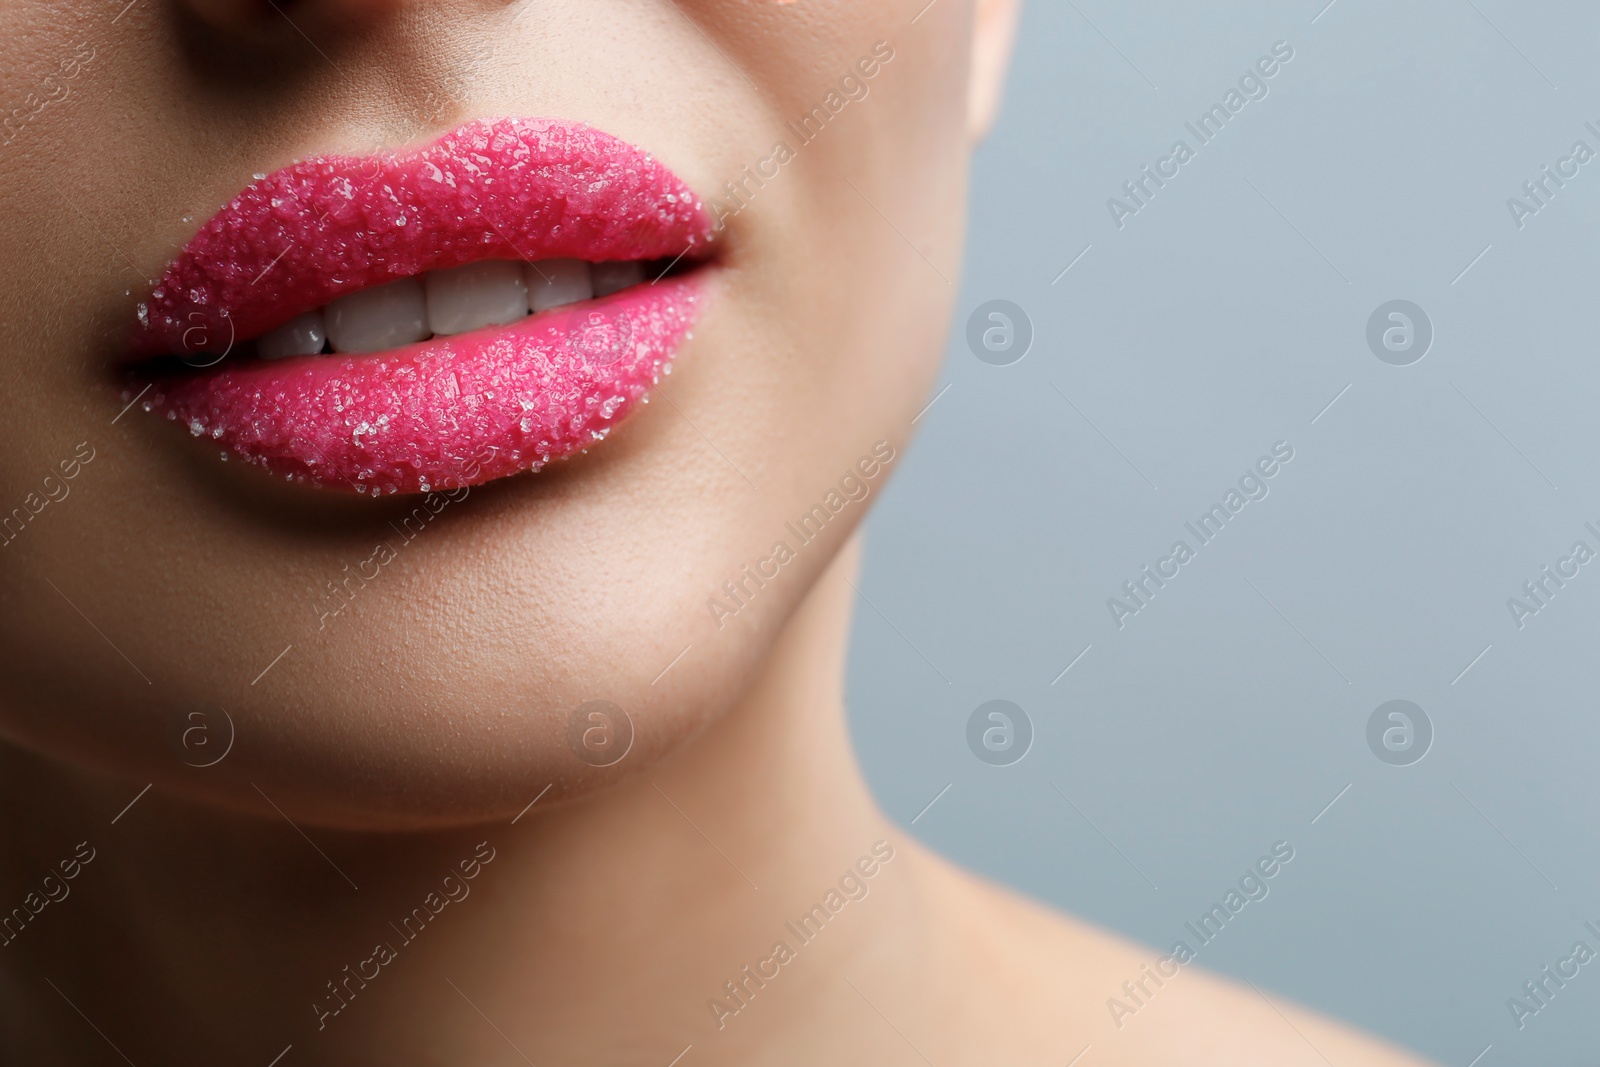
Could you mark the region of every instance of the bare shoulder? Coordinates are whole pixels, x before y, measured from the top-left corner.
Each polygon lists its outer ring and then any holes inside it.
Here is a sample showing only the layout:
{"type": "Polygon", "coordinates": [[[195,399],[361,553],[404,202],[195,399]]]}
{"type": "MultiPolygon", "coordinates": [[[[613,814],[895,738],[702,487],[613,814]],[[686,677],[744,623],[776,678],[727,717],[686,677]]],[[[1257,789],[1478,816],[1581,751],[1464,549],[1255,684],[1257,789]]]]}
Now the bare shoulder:
{"type": "Polygon", "coordinates": [[[1076,1067],[1149,1067],[1182,1063],[1185,1067],[1356,1064],[1366,1067],[1427,1067],[1427,1061],[1273,994],[1201,970],[1197,964],[1161,963],[1164,955],[1035,904],[956,868],[922,849],[914,851],[936,931],[936,1013],[949,1063],[1072,1064],[1076,1067]]]}

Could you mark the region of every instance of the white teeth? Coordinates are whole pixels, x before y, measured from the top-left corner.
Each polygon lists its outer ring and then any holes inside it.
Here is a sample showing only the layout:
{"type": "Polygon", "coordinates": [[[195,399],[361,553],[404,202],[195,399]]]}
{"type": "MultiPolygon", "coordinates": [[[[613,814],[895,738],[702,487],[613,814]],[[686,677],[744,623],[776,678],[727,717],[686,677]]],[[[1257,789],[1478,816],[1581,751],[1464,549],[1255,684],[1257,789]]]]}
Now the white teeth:
{"type": "Polygon", "coordinates": [[[517,321],[523,316],[606,296],[646,280],[642,261],[591,263],[578,259],[548,259],[535,263],[506,260],[487,260],[398,280],[335,299],[323,308],[307,312],[255,339],[256,353],[265,360],[319,354],[326,343],[339,353],[375,352],[423,340],[517,321]]]}
{"type": "Polygon", "coordinates": [[[590,265],[586,261],[571,259],[553,259],[523,264],[523,275],[528,291],[528,305],[531,311],[538,312],[592,298],[595,294],[591,279],[590,265]]]}
{"type": "Polygon", "coordinates": [[[435,335],[455,334],[491,325],[503,325],[520,319],[528,313],[528,295],[519,264],[513,261],[488,260],[428,273],[425,282],[428,326],[435,335]]]}
{"type": "Polygon", "coordinates": [[[279,327],[257,338],[256,343],[257,354],[263,359],[279,359],[320,353],[327,337],[327,331],[322,310],[315,309],[298,316],[279,327]]]}
{"type": "Polygon", "coordinates": [[[595,297],[602,297],[640,283],[644,278],[642,262],[634,261],[626,262],[608,262],[594,264],[591,269],[595,297]]]}
{"type": "Polygon", "coordinates": [[[422,340],[429,336],[424,285],[420,278],[410,277],[342,297],[329,303],[326,309],[328,337],[335,351],[353,353],[377,351],[422,340]]]}

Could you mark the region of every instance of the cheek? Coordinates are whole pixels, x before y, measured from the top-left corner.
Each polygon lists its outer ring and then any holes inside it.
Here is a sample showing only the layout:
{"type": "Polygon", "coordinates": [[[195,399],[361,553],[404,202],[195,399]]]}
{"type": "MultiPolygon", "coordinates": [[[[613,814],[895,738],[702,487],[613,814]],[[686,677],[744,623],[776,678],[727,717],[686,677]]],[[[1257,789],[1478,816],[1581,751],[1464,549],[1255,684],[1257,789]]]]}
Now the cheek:
{"type": "MultiPolygon", "coordinates": [[[[904,426],[922,408],[943,352],[961,259],[967,168],[965,86],[952,85],[944,64],[964,48],[942,31],[917,48],[899,42],[893,60],[883,64],[867,99],[850,104],[819,138],[799,148],[790,169],[798,179],[784,194],[786,202],[765,222],[772,260],[782,262],[783,281],[803,280],[784,302],[785,330],[806,343],[805,368],[827,374],[811,376],[808,390],[818,405],[833,403],[859,421],[875,417],[904,426]]],[[[821,410],[805,416],[812,427],[827,423],[821,410]]],[[[877,38],[863,38],[863,56],[877,38]]]]}

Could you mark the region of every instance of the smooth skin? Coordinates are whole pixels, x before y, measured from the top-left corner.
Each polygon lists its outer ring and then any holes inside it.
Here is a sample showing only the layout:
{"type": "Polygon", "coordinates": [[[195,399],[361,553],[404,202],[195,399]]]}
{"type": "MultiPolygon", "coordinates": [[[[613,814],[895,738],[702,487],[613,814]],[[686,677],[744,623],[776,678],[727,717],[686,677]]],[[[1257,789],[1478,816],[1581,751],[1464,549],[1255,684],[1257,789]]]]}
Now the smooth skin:
{"type": "Polygon", "coordinates": [[[12,0],[0,6],[0,101],[12,111],[0,141],[0,516],[87,441],[95,457],[0,552],[0,910],[25,905],[83,842],[94,857],[0,949],[0,1062],[368,1065],[659,1064],[1067,1064],[1400,1064],[1417,1062],[1292,1006],[1187,968],[1119,1030],[1105,1002],[1160,953],[1124,943],[953,869],[883,817],[867,792],[848,743],[841,689],[865,503],[848,507],[732,619],[716,620],[706,603],[881,441],[901,456],[942,352],[960,255],[968,153],[993,119],[1018,14],[1013,0],[644,0],[299,0],[144,0],[129,6],[12,0]],[[324,586],[363,558],[415,501],[358,499],[266,480],[127,403],[117,361],[134,306],[176,247],[255,174],[319,152],[361,152],[429,138],[467,119],[504,113],[583,119],[653,152],[708,199],[788,138],[796,158],[726,220],[705,317],[654,401],[593,453],[476,491],[443,515],[333,620],[319,620],[324,586]],[[879,841],[894,857],[734,1015],[711,1004],[879,841]],[[588,767],[566,743],[569,714],[593,698],[619,704],[636,725],[632,750],[613,767],[588,767]],[[881,41],[894,55],[811,144],[786,131],[881,41]],[[236,735],[225,759],[200,769],[180,739],[192,708],[225,708],[236,735]],[[438,913],[369,980],[329,993],[420,905],[438,913]],[[464,899],[434,906],[445,872],[484,854],[464,899]]]}

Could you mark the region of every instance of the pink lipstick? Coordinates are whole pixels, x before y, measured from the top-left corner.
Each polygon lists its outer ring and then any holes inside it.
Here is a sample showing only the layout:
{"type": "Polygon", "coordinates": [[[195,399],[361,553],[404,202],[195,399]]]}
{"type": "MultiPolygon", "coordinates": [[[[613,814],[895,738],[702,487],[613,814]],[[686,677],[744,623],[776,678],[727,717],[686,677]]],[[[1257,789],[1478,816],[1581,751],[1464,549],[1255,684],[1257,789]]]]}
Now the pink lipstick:
{"type": "Polygon", "coordinates": [[[162,369],[143,403],[253,463],[296,480],[373,494],[451,489],[533,469],[598,441],[643,398],[690,332],[704,299],[700,271],[712,233],[712,221],[694,192],[645,152],[589,127],[550,120],[507,119],[466,124],[427,146],[367,157],[317,157],[260,177],[207,222],[168,268],[140,312],[132,352],[162,369]]]}

